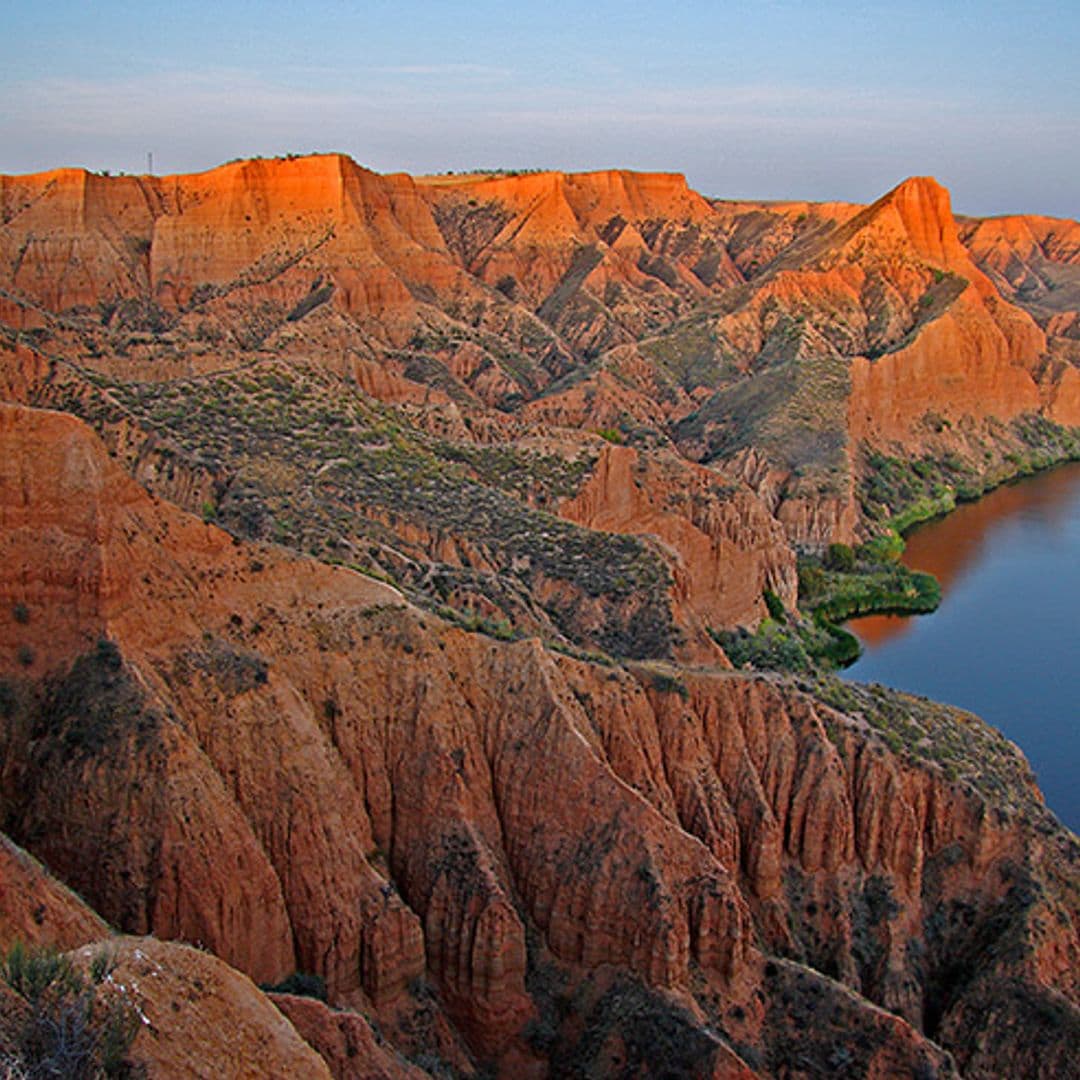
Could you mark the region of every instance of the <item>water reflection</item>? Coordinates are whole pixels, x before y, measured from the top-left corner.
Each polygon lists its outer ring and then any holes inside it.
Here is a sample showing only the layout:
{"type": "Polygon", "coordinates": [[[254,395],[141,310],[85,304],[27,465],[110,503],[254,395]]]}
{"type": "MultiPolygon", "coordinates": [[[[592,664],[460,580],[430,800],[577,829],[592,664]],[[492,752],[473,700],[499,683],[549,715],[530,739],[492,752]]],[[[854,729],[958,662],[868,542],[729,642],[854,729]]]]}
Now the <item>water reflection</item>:
{"type": "MultiPolygon", "coordinates": [[[[1070,501],[1080,484],[1080,464],[1069,464],[1041,475],[999,488],[975,502],[964,504],[945,517],[916,526],[906,535],[906,547],[901,561],[910,568],[931,573],[939,580],[944,598],[978,565],[980,557],[990,539],[1013,522],[1021,521],[1036,525],[1049,538],[1066,536],[1070,514],[1070,501]]],[[[911,631],[918,616],[874,615],[850,620],[847,626],[867,648],[876,648],[911,631]]]]}
{"type": "Polygon", "coordinates": [[[997,491],[911,533],[903,562],[936,575],[944,588],[941,607],[929,616],[854,619],[849,625],[865,645],[865,653],[844,675],[856,681],[879,682],[975,711],[1021,746],[1036,772],[1049,806],[1075,831],[1080,824],[1080,664],[1080,619],[1076,618],[1080,589],[1080,464],[1074,464],[997,491]]]}

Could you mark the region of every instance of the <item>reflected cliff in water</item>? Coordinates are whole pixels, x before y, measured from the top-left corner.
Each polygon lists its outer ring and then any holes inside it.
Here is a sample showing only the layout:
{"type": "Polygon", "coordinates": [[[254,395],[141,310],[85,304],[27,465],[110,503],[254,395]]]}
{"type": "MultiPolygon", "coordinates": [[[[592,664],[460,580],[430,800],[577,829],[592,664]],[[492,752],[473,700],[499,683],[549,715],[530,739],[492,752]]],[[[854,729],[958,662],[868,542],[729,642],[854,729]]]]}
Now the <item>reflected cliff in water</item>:
{"type": "Polygon", "coordinates": [[[941,582],[944,598],[936,614],[918,617],[870,616],[847,623],[865,646],[864,656],[844,674],[853,680],[880,682],[964,707],[980,714],[1023,748],[1037,773],[1049,806],[1076,832],[1080,827],[1080,628],[1075,607],[1080,600],[1080,464],[1072,464],[994,492],[940,520],[916,528],[909,535],[903,561],[911,567],[933,573],[941,582]]]}

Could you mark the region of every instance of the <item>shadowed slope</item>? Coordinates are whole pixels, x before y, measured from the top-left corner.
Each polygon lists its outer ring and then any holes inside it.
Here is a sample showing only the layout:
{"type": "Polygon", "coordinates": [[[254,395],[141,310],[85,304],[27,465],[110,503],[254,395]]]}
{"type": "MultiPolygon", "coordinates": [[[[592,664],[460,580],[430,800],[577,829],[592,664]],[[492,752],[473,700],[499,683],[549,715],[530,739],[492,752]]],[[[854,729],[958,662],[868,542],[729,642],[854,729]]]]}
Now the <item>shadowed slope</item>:
{"type": "Polygon", "coordinates": [[[8,474],[0,494],[7,518],[3,607],[25,603],[28,618],[3,623],[3,666],[20,697],[6,722],[2,810],[10,829],[124,928],[200,940],[247,972],[276,980],[294,968],[324,975],[338,1003],[368,1004],[400,1047],[461,1060],[559,1060],[559,1054],[636,1053],[630,1016],[666,1016],[702,1054],[695,1071],[743,1076],[746,1059],[777,1068],[797,1040],[821,1063],[843,1043],[866,1076],[925,1068],[950,1076],[948,1061],[917,1029],[948,1036],[965,1055],[984,1035],[970,996],[998,977],[1019,980],[1031,1007],[1051,993],[1074,998],[1077,943],[1070,921],[1074,846],[1044,818],[1025,766],[1008,745],[971,719],[896,698],[832,699],[855,720],[789,685],[761,677],[602,667],[549,654],[535,640],[505,644],[452,628],[408,606],[387,586],[267,547],[251,547],[144,495],[112,465],[86,428],[58,414],[4,407],[0,432],[8,474]],[[69,596],[70,624],[52,641],[45,631],[53,606],[18,568],[43,564],[33,553],[42,535],[52,535],[48,586],[69,596]],[[968,781],[949,781],[932,756],[947,735],[968,781]],[[578,1017],[590,1017],[601,1041],[588,1051],[579,1043],[578,1017]],[[909,747],[890,753],[879,735],[914,728],[909,747]],[[997,783],[994,812],[971,783],[997,783]],[[426,975],[438,990],[436,1005],[417,996],[426,975]],[[28,669],[18,654],[31,633],[36,656],[28,669]],[[79,844],[71,844],[65,822],[79,818],[79,844]],[[798,1033],[815,1016],[813,1041],[798,1033]]]}

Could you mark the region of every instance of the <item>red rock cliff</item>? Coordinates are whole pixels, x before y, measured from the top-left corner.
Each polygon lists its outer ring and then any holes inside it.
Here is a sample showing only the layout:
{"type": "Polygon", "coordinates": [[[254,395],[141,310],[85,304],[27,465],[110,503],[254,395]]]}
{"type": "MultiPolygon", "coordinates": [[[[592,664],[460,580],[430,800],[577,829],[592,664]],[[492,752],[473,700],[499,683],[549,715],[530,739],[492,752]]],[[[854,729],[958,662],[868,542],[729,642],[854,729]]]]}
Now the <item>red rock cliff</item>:
{"type": "MultiPolygon", "coordinates": [[[[642,993],[688,1034],[723,1018],[729,1036],[775,1068],[796,1039],[809,999],[834,1001],[835,1026],[819,1025],[806,1052],[823,1055],[857,1022],[874,1032],[859,1057],[867,1076],[949,1066],[920,1028],[969,1056],[987,1035],[974,1002],[989,978],[1016,979],[1032,1000],[1076,1000],[1077,914],[1062,890],[1075,842],[1032,827],[1038,804],[1012,750],[974,726],[983,758],[1012,778],[1012,801],[993,811],[968,783],[952,782],[915,752],[894,757],[867,725],[878,704],[855,697],[850,719],[792,687],[766,678],[607,668],[551,655],[534,640],[505,644],[449,627],[405,605],[393,590],[355,574],[244,545],[144,495],[119,473],[86,429],[59,415],[4,407],[0,438],[10,477],[0,492],[25,525],[5,531],[5,565],[25,565],[38,540],[37,509],[65,541],[51,547],[51,576],[67,590],[88,596],[52,645],[42,631],[53,608],[10,576],[0,587],[2,609],[25,602],[27,617],[5,623],[4,675],[26,689],[5,725],[3,812],[13,831],[122,927],[201,941],[254,977],[276,979],[294,967],[323,974],[339,1002],[365,996],[394,1029],[427,971],[449,1016],[479,1058],[538,1061],[522,1034],[547,1006],[532,980],[550,964],[581,988],[578,1004],[631,1056],[634,1032],[607,1015],[597,981],[609,965],[627,977],[610,994],[642,993]],[[35,477],[33,465],[54,442],[82,469],[35,477]],[[1000,955],[979,950],[996,919],[1023,947],[1000,955]],[[109,586],[78,573],[94,546],[117,574],[109,586]],[[767,955],[794,956],[867,996],[860,1000],[811,970],[767,955]],[[40,652],[26,671],[18,638],[33,631],[40,652]],[[955,955],[979,957],[959,974],[948,965],[955,955]],[[54,671],[46,685],[25,677],[54,671]],[[66,824],[81,822],[76,844],[66,824]]],[[[745,1068],[727,1041],[713,1039],[695,1067],[737,1076],[745,1068]]],[[[1003,1046],[1018,1047],[1026,1013],[1012,1005],[1016,1034],[996,1034],[1003,1046]]],[[[1059,1062],[1062,1044],[1049,1041],[1046,1060],[1059,1062]]],[[[575,1046],[572,1024],[552,1037],[575,1046]]]]}

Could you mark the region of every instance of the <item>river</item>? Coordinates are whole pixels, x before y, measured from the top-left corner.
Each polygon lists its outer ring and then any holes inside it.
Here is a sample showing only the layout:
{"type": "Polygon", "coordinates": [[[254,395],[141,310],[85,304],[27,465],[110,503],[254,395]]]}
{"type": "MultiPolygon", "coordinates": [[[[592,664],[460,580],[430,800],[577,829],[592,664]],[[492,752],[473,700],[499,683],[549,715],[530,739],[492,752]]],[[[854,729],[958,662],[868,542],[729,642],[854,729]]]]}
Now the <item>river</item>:
{"type": "Polygon", "coordinates": [[[843,674],[852,680],[881,683],[965,708],[980,715],[1022,748],[1035,771],[1049,807],[1073,832],[1080,832],[1080,469],[1075,463],[999,489],[941,519],[917,527],[909,533],[903,560],[908,566],[933,573],[941,582],[943,599],[935,614],[911,617],[869,616],[846,624],[864,645],[864,655],[843,674]]]}

